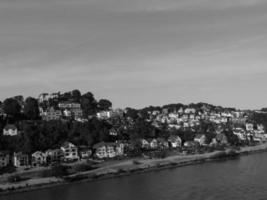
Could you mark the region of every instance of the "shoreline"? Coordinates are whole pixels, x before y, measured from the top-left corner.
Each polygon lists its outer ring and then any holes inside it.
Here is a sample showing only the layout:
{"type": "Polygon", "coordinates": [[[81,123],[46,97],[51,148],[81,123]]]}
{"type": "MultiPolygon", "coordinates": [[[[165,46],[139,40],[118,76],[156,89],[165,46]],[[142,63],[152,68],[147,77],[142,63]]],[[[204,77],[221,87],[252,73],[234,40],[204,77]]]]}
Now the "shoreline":
{"type": "Polygon", "coordinates": [[[201,154],[185,155],[175,155],[171,156],[161,159],[138,159],[136,165],[134,159],[125,160],[109,166],[105,166],[94,170],[76,173],[77,174],[70,175],[64,178],[57,178],[53,177],[45,178],[34,178],[30,180],[32,182],[23,182],[11,184],[6,184],[5,186],[0,184],[0,189],[3,189],[0,192],[0,196],[8,195],[16,193],[20,193],[49,188],[71,184],[83,183],[108,179],[145,173],[155,171],[168,169],[200,164],[222,160],[226,160],[240,156],[263,152],[267,152],[267,142],[259,145],[253,146],[241,147],[240,150],[232,150],[230,149],[222,151],[216,151],[208,153],[201,154]]]}

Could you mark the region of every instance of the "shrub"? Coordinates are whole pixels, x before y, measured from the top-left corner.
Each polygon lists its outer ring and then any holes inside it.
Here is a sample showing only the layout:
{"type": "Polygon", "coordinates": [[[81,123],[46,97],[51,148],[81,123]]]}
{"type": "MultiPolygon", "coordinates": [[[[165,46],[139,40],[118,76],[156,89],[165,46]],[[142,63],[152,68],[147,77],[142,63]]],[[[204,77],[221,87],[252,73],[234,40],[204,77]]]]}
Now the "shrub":
{"type": "Polygon", "coordinates": [[[13,175],[9,177],[8,178],[8,182],[13,183],[17,182],[22,181],[22,178],[18,175],[13,175]]]}
{"type": "Polygon", "coordinates": [[[88,164],[78,164],[80,165],[75,165],[73,168],[75,172],[79,172],[88,171],[94,169],[95,169],[95,168],[88,164]]]}
{"type": "Polygon", "coordinates": [[[16,168],[13,166],[5,166],[7,167],[0,168],[0,174],[11,173],[12,173],[16,172],[16,168]]]}
{"type": "Polygon", "coordinates": [[[51,176],[60,177],[61,177],[65,176],[69,174],[68,169],[68,167],[66,166],[60,165],[56,165],[52,167],[51,170],[51,176]]]}
{"type": "Polygon", "coordinates": [[[133,164],[138,165],[142,164],[141,163],[141,162],[137,160],[133,160],[133,164]]]}

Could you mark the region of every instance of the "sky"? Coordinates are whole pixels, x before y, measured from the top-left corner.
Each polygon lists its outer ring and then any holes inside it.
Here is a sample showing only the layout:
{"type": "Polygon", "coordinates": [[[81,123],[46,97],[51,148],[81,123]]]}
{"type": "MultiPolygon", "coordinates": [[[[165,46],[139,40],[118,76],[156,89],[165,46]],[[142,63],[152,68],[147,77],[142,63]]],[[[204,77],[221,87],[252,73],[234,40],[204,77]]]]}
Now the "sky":
{"type": "Polygon", "coordinates": [[[129,106],[139,108],[151,105],[162,105],[172,103],[178,103],[205,102],[225,106],[241,108],[256,109],[267,106],[267,0],[262,0],[0,0],[0,100],[19,94],[36,97],[43,92],[71,91],[73,89],[79,89],[83,92],[92,91],[97,99],[104,98],[110,99],[115,107],[125,107],[129,106]]]}

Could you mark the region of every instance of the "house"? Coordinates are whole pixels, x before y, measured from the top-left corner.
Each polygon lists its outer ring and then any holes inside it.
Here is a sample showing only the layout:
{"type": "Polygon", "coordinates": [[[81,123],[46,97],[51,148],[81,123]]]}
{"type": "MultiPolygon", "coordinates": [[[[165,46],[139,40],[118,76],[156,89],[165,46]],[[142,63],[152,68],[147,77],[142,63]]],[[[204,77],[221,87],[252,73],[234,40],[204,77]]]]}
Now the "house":
{"type": "Polygon", "coordinates": [[[192,108],[186,108],[184,111],[185,114],[195,114],[196,113],[196,109],[192,108]]]}
{"type": "Polygon", "coordinates": [[[247,139],[245,132],[242,128],[236,128],[233,130],[233,134],[237,136],[238,137],[240,141],[246,141],[247,139]]]}
{"type": "Polygon", "coordinates": [[[81,159],[87,159],[91,157],[92,153],[92,149],[90,147],[86,146],[80,146],[78,147],[79,151],[79,155],[81,159]]]}
{"type": "Polygon", "coordinates": [[[200,143],[193,141],[187,141],[185,142],[184,143],[184,147],[191,148],[198,146],[196,145],[200,143]]]}
{"type": "Polygon", "coordinates": [[[178,112],[181,116],[184,112],[183,108],[181,106],[180,109],[179,108],[178,112]]]}
{"type": "Polygon", "coordinates": [[[93,147],[93,148],[95,151],[95,156],[100,159],[106,158],[108,157],[107,154],[107,149],[105,143],[106,142],[102,142],[95,144],[93,147]]]}
{"type": "Polygon", "coordinates": [[[109,135],[113,136],[117,136],[118,134],[118,132],[113,128],[112,127],[109,131],[109,135]]]}
{"type": "Polygon", "coordinates": [[[158,143],[156,139],[154,137],[153,139],[149,139],[147,140],[149,144],[149,148],[152,149],[157,149],[158,147],[158,143]]]}
{"type": "Polygon", "coordinates": [[[83,116],[83,112],[81,108],[75,108],[71,110],[72,113],[75,119],[80,118],[84,117],[83,116]]]}
{"type": "Polygon", "coordinates": [[[264,126],[261,124],[257,124],[257,130],[260,132],[264,133],[264,126]]]}
{"type": "Polygon", "coordinates": [[[41,103],[45,101],[48,101],[49,99],[49,94],[47,93],[43,93],[39,95],[38,99],[39,103],[41,103]]]}
{"type": "Polygon", "coordinates": [[[29,166],[29,157],[28,155],[21,152],[17,152],[17,154],[15,151],[13,158],[13,165],[16,167],[25,167],[29,166]]]}
{"type": "Polygon", "coordinates": [[[3,130],[3,135],[6,136],[16,136],[18,134],[18,130],[16,126],[12,124],[9,124],[5,126],[3,130]]]}
{"type": "Polygon", "coordinates": [[[194,141],[200,144],[200,146],[202,146],[206,144],[206,136],[203,134],[197,134],[194,139],[194,141]]]}
{"type": "Polygon", "coordinates": [[[114,116],[114,112],[112,111],[102,111],[97,113],[97,118],[100,119],[108,119],[114,116]]]}
{"type": "Polygon", "coordinates": [[[39,95],[38,100],[39,103],[43,103],[44,101],[48,101],[50,99],[55,99],[59,98],[60,94],[59,91],[58,93],[54,93],[50,94],[46,93],[43,93],[39,95]]]}
{"type": "Polygon", "coordinates": [[[254,129],[254,125],[251,123],[246,123],[245,127],[246,125],[246,131],[253,131],[254,129]]]}
{"type": "Polygon", "coordinates": [[[157,138],[158,146],[159,148],[164,149],[168,149],[169,147],[168,141],[163,138],[157,138]]]}
{"type": "Polygon", "coordinates": [[[261,133],[263,132],[260,132],[256,131],[253,137],[253,141],[261,142],[266,141],[266,138],[264,134],[261,133]]]}
{"type": "Polygon", "coordinates": [[[96,157],[101,159],[106,158],[113,158],[117,156],[116,149],[116,145],[115,143],[111,143],[102,142],[95,144],[93,147],[93,148],[95,151],[95,155],[96,157]]]}
{"type": "Polygon", "coordinates": [[[167,115],[169,113],[169,109],[167,108],[163,108],[162,110],[162,114],[167,115]]]}
{"type": "Polygon", "coordinates": [[[116,143],[115,148],[116,152],[116,156],[124,156],[125,154],[125,147],[129,144],[121,141],[116,141],[116,142],[115,145],[116,143]]]}
{"type": "Polygon", "coordinates": [[[140,139],[141,144],[141,148],[145,149],[149,149],[150,147],[150,143],[145,139],[140,139]]]}
{"type": "Polygon", "coordinates": [[[219,144],[226,145],[228,144],[228,140],[225,134],[221,133],[217,134],[215,138],[217,143],[219,144]]]}
{"type": "Polygon", "coordinates": [[[181,147],[182,141],[180,137],[178,136],[173,135],[168,138],[169,145],[170,147],[175,148],[181,147]]]}
{"type": "Polygon", "coordinates": [[[52,150],[50,149],[45,152],[46,156],[46,159],[47,163],[53,163],[60,162],[62,158],[63,154],[64,153],[60,150],[62,149],[54,149],[52,150]]]}
{"type": "Polygon", "coordinates": [[[63,111],[63,115],[66,117],[74,117],[76,119],[82,118],[83,116],[83,114],[82,109],[78,108],[73,108],[75,109],[64,109],[63,111]]]}
{"type": "Polygon", "coordinates": [[[0,116],[6,116],[5,111],[4,113],[3,107],[4,106],[0,105],[0,116]]]}
{"type": "Polygon", "coordinates": [[[50,108],[45,112],[44,113],[42,117],[42,119],[47,121],[54,120],[59,120],[61,118],[62,114],[63,113],[59,110],[57,110],[52,107],[50,108]]]}
{"type": "Polygon", "coordinates": [[[10,164],[10,157],[8,152],[1,151],[0,154],[0,168],[7,166],[10,164]]]}
{"type": "Polygon", "coordinates": [[[72,116],[72,112],[68,109],[64,109],[63,111],[63,115],[66,117],[71,117],[72,116]]]}
{"type": "Polygon", "coordinates": [[[32,166],[36,167],[37,166],[41,166],[46,164],[47,155],[44,153],[40,151],[37,151],[31,155],[31,162],[32,166]]]}
{"type": "Polygon", "coordinates": [[[78,149],[75,145],[69,142],[65,142],[61,147],[60,149],[62,150],[63,154],[63,160],[67,162],[70,161],[75,161],[79,160],[78,149]]]}
{"type": "Polygon", "coordinates": [[[112,158],[116,157],[116,151],[114,143],[106,143],[107,156],[110,158],[112,158]]]}
{"type": "Polygon", "coordinates": [[[81,104],[80,103],[68,102],[60,102],[58,105],[59,108],[64,110],[65,109],[80,109],[81,108],[81,104]]]}

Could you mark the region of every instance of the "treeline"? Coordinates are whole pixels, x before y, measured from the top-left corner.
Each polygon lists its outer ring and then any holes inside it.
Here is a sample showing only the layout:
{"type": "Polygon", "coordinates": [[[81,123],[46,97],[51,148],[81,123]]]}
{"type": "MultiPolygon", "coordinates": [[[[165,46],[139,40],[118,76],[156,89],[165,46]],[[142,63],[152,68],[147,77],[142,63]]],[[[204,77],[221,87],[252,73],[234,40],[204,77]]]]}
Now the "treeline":
{"type": "Polygon", "coordinates": [[[226,112],[237,111],[235,110],[237,109],[228,107],[216,106],[211,104],[200,102],[198,103],[193,103],[185,105],[180,103],[168,104],[161,106],[149,106],[142,109],[139,111],[141,112],[156,111],[154,110],[161,111],[161,112],[165,109],[166,109],[170,112],[178,111],[180,109],[193,108],[197,111],[201,111],[206,110],[217,112],[221,112],[228,111],[226,112]]]}
{"type": "Polygon", "coordinates": [[[98,112],[104,110],[108,110],[112,108],[112,104],[110,100],[105,99],[101,99],[97,101],[92,93],[90,92],[83,94],[77,89],[72,91],[63,93],[63,94],[58,93],[58,98],[50,98],[48,101],[38,102],[38,99],[31,97],[27,97],[25,100],[23,96],[17,96],[5,99],[2,104],[0,101],[0,105],[2,109],[4,114],[6,114],[8,119],[12,121],[29,120],[40,120],[40,108],[46,110],[53,107],[53,108],[58,109],[58,105],[60,102],[64,102],[68,101],[82,104],[80,105],[83,112],[84,117],[86,118],[90,115],[94,115],[98,112]]]}
{"type": "MultiPolygon", "coordinates": [[[[183,142],[193,140],[196,134],[205,134],[209,143],[215,136],[216,128],[215,124],[203,121],[193,130],[189,129],[185,130],[179,130],[169,129],[167,125],[163,123],[158,127],[153,126],[152,122],[148,121],[148,111],[153,111],[157,110],[162,112],[164,108],[170,111],[176,111],[181,108],[194,108],[198,111],[208,110],[217,112],[226,111],[235,111],[235,108],[225,108],[204,103],[200,103],[187,105],[179,104],[171,104],[158,107],[150,106],[140,110],[131,108],[127,108],[120,113],[123,113],[106,120],[100,120],[95,117],[96,113],[104,110],[108,110],[112,108],[112,102],[106,99],[96,100],[93,94],[90,92],[83,94],[78,90],[75,90],[59,94],[57,98],[53,98],[40,102],[36,99],[31,97],[24,99],[22,95],[6,99],[1,105],[3,111],[6,115],[0,116],[0,128],[2,131],[6,124],[14,124],[18,127],[19,133],[17,136],[4,136],[0,133],[0,150],[15,151],[22,151],[26,153],[32,153],[38,150],[43,151],[49,149],[58,148],[64,141],[69,141],[77,145],[82,145],[91,146],[101,141],[112,142],[119,140],[126,140],[137,144],[139,139],[144,138],[156,138],[161,137],[166,139],[171,135],[176,135],[180,136],[183,142]],[[83,114],[88,121],[80,122],[73,120],[61,120],[43,121],[40,117],[40,108],[45,110],[52,107],[58,110],[58,103],[66,101],[80,103],[83,114]],[[111,131],[115,131],[117,134],[110,134],[111,131]]],[[[223,132],[227,137],[229,143],[233,145],[238,145],[238,138],[231,132],[232,124],[226,124],[223,128],[223,132]]],[[[250,120],[256,123],[262,123],[267,131],[267,114],[250,114],[250,120]]]]}

